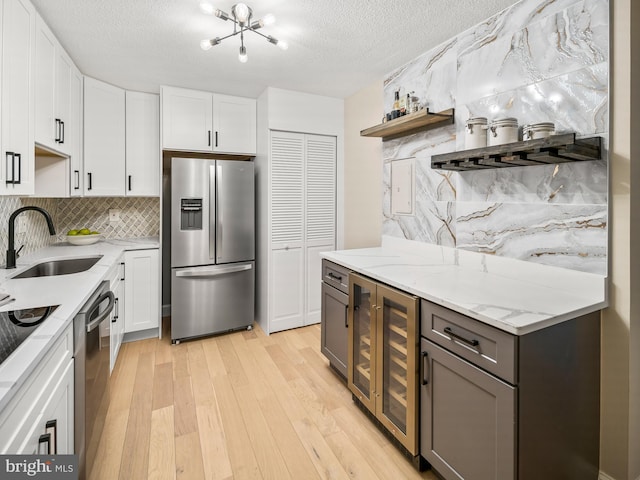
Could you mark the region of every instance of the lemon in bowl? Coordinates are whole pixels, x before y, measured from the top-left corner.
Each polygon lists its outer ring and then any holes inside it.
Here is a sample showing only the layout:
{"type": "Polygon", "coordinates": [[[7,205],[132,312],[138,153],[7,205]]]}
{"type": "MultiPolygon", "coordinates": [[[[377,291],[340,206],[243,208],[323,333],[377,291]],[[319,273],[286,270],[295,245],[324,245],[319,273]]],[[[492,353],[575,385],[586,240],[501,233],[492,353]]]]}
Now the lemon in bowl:
{"type": "Polygon", "coordinates": [[[91,230],[87,228],[82,228],[80,229],[73,229],[68,231],[66,237],[67,242],[73,245],[90,245],[95,243],[100,240],[102,236],[99,232],[91,230]]]}

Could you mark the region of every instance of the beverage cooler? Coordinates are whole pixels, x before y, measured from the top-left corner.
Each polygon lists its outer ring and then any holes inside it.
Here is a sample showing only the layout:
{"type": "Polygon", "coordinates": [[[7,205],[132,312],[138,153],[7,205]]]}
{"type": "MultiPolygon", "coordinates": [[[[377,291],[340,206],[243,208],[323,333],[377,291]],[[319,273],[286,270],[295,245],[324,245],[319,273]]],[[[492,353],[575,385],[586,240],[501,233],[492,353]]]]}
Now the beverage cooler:
{"type": "Polygon", "coordinates": [[[415,460],[419,462],[418,437],[418,350],[419,334],[417,326],[418,298],[391,288],[356,274],[349,274],[349,321],[348,386],[356,400],[374,416],[383,427],[387,429],[415,460]]]}

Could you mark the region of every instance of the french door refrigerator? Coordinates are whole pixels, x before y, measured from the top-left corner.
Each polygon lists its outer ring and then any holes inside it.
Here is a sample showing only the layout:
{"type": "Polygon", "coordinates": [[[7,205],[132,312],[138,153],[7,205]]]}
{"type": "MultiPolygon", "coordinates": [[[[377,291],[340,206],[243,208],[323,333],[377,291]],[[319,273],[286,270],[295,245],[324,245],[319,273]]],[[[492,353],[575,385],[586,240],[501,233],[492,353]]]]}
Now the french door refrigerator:
{"type": "Polygon", "coordinates": [[[255,263],[255,219],[254,164],[248,161],[171,158],[171,336],[173,344],[185,339],[251,327],[254,319],[255,263]]]}

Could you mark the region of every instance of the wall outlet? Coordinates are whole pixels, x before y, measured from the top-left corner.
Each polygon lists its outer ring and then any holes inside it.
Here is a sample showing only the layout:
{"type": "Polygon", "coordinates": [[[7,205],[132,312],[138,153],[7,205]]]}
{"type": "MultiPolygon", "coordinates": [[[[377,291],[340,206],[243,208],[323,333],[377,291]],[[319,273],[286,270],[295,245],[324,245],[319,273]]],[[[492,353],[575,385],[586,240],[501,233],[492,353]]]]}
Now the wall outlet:
{"type": "Polygon", "coordinates": [[[120,210],[118,209],[109,209],[109,222],[111,223],[115,223],[120,222],[120,210]]]}

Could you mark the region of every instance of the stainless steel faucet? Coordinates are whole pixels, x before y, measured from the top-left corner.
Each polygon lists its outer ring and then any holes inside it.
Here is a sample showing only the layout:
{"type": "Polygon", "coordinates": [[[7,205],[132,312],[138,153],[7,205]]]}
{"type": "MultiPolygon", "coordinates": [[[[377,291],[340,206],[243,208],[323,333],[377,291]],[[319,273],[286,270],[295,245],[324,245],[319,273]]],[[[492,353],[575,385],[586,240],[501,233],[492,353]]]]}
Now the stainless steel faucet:
{"type": "Polygon", "coordinates": [[[6,255],[6,269],[16,268],[16,263],[17,253],[15,249],[15,219],[22,212],[30,210],[40,212],[45,217],[49,231],[51,236],[56,234],[52,219],[49,213],[42,208],[34,206],[25,206],[14,211],[9,218],[8,247],[6,255]]]}

